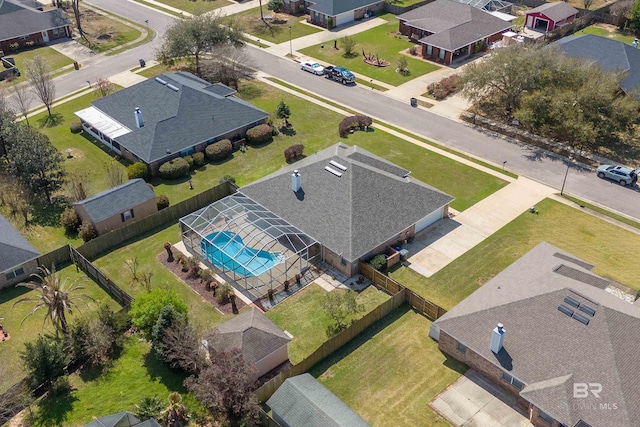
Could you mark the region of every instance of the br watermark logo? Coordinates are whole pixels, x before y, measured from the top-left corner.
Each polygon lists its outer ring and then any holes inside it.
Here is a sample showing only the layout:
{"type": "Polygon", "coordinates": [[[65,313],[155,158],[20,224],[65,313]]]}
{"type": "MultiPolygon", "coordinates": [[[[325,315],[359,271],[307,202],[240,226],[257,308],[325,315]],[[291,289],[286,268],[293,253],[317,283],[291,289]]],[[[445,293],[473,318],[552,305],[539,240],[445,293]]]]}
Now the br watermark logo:
{"type": "MultiPolygon", "coordinates": [[[[601,394],[603,390],[602,384],[598,383],[573,383],[573,395],[574,399],[585,399],[590,398],[601,399],[601,394]]],[[[618,410],[618,404],[611,402],[593,402],[591,399],[589,402],[575,401],[572,404],[573,409],[588,410],[618,410]]]]}

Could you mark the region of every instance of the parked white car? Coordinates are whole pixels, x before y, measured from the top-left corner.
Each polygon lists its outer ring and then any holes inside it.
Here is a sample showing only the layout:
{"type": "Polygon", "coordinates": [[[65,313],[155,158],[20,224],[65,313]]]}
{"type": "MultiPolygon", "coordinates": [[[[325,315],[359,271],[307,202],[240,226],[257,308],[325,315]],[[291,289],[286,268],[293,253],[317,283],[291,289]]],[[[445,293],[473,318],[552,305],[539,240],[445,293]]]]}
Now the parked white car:
{"type": "Polygon", "coordinates": [[[317,63],[312,61],[305,61],[301,63],[301,69],[305,71],[313,73],[317,75],[323,75],[324,73],[324,67],[317,63]]]}

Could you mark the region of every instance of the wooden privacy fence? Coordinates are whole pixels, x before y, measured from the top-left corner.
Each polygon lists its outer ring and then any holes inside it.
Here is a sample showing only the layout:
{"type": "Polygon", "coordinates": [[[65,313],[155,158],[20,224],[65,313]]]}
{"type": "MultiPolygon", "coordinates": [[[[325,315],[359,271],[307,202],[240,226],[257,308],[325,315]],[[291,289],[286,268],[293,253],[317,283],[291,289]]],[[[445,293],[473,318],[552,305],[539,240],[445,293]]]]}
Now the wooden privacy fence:
{"type": "Polygon", "coordinates": [[[269,399],[273,394],[287,378],[305,373],[318,363],[354,339],[373,323],[383,318],[403,303],[405,299],[403,290],[375,308],[360,319],[356,321],[346,329],[325,342],[310,355],[300,362],[292,366],[287,370],[282,372],[273,378],[256,390],[256,396],[259,402],[262,403],[269,399]]]}
{"type": "Polygon", "coordinates": [[[56,266],[61,264],[65,264],[71,261],[70,249],[70,245],[64,245],[46,254],[42,255],[37,258],[37,262],[40,267],[45,267],[50,269],[52,265],[56,266]]]}
{"type": "Polygon", "coordinates": [[[371,280],[373,284],[380,288],[385,290],[393,295],[403,291],[404,300],[412,307],[432,321],[434,321],[446,313],[446,310],[436,304],[417,294],[388,276],[376,270],[369,264],[359,261],[358,268],[359,274],[371,280]]]}
{"type": "Polygon", "coordinates": [[[107,293],[123,307],[129,306],[133,300],[131,296],[119,287],[98,268],[88,260],[77,250],[69,245],[71,258],[75,265],[96,281],[100,287],[104,289],[107,293]]]}
{"type": "Polygon", "coordinates": [[[220,184],[181,202],[160,211],[154,214],[123,227],[100,236],[85,243],[77,249],[82,255],[88,259],[94,259],[108,250],[117,247],[127,240],[134,238],[146,232],[153,230],[170,222],[174,221],[229,195],[235,193],[235,188],[230,182],[226,181],[220,184]]]}

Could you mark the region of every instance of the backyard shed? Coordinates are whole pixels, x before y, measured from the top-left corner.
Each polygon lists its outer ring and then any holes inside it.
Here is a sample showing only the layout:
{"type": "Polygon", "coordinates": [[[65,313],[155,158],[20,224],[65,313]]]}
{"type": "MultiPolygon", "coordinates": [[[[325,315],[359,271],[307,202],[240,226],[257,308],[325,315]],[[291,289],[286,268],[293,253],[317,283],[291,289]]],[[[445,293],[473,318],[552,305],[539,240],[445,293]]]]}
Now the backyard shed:
{"type": "Polygon", "coordinates": [[[578,13],[578,10],[574,8],[564,1],[557,1],[559,2],[546,3],[540,6],[530,10],[526,13],[525,24],[530,29],[542,32],[552,31],[557,28],[572,22],[578,13]]]}

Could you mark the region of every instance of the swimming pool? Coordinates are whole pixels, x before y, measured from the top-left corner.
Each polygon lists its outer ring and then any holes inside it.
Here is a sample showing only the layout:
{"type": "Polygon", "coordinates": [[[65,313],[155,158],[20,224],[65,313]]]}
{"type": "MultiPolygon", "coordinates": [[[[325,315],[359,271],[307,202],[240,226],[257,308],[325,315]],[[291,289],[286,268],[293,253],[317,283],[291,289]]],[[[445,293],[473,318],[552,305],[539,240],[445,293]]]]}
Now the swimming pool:
{"type": "Polygon", "coordinates": [[[222,269],[233,270],[238,274],[246,277],[257,276],[266,272],[279,263],[283,262],[283,255],[280,253],[276,253],[245,247],[242,238],[235,233],[227,232],[216,232],[208,235],[201,242],[201,248],[204,255],[216,266],[222,269]]]}

